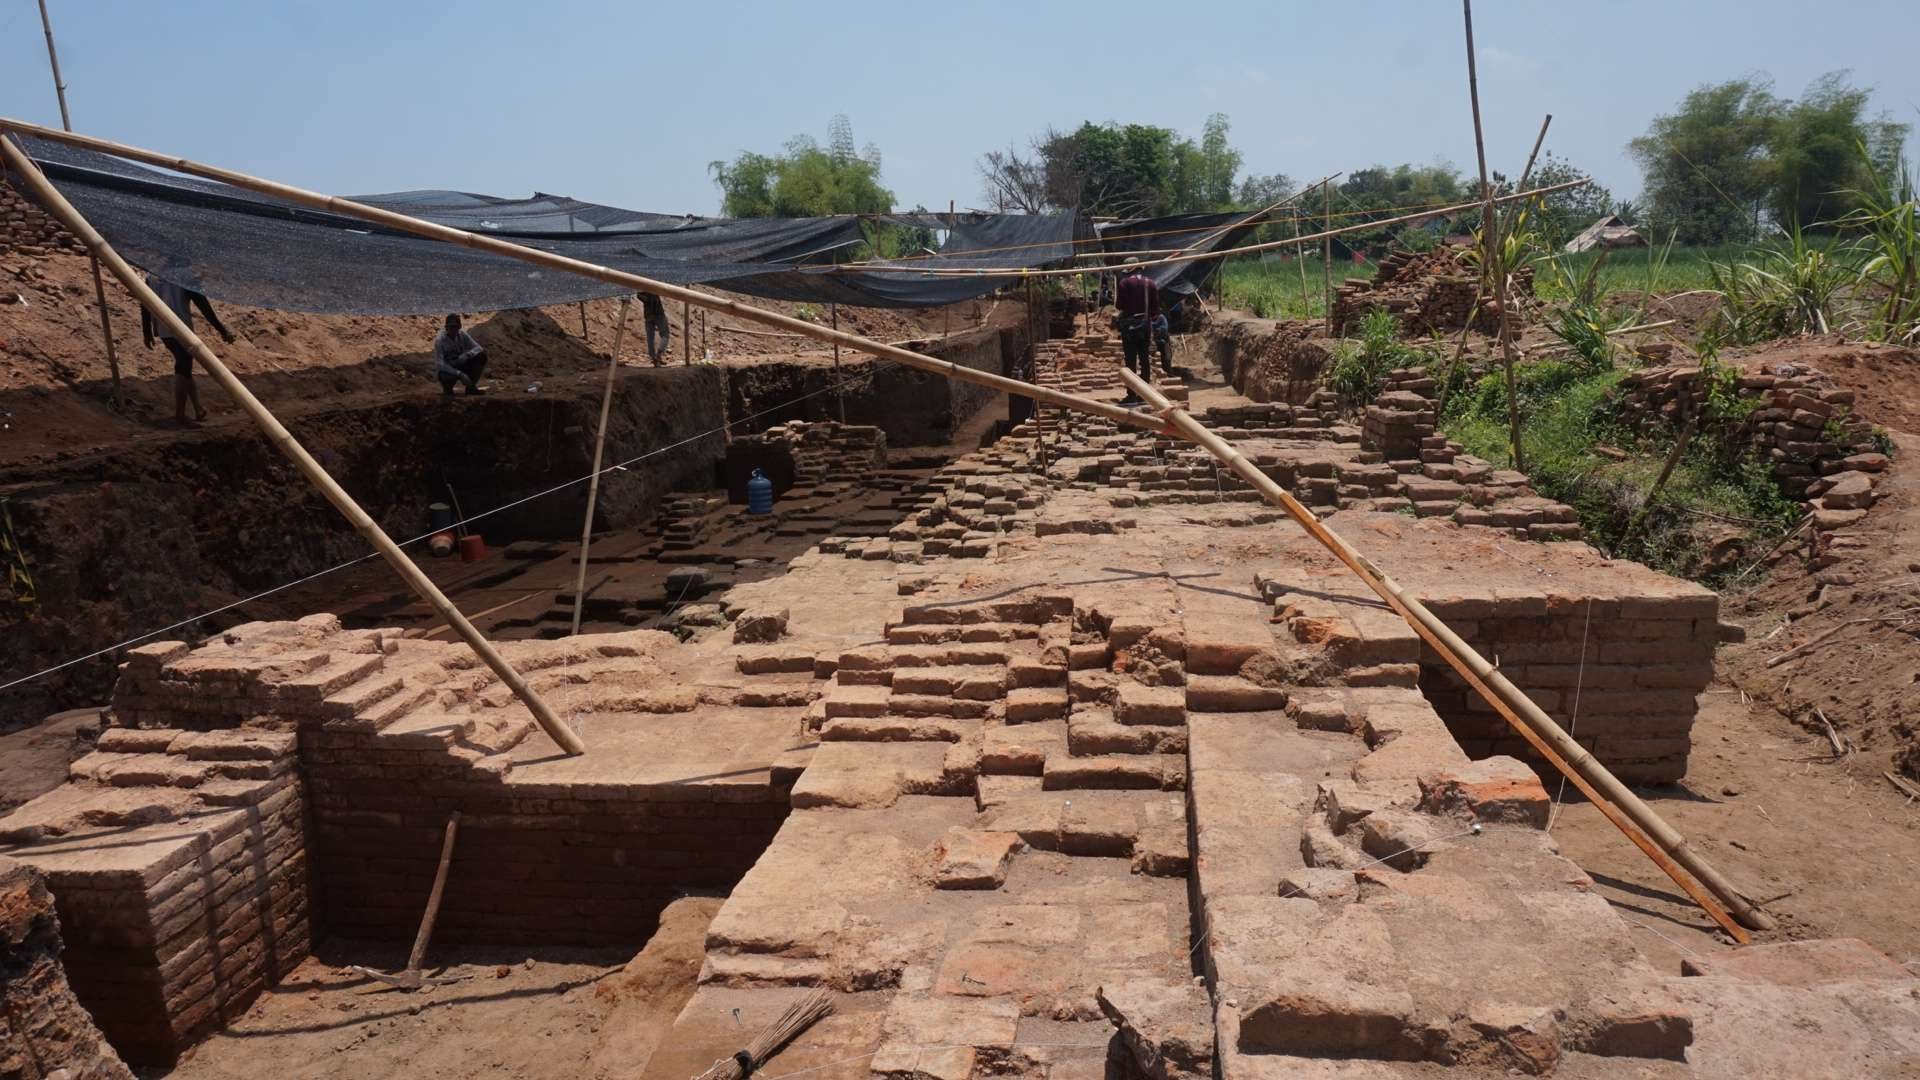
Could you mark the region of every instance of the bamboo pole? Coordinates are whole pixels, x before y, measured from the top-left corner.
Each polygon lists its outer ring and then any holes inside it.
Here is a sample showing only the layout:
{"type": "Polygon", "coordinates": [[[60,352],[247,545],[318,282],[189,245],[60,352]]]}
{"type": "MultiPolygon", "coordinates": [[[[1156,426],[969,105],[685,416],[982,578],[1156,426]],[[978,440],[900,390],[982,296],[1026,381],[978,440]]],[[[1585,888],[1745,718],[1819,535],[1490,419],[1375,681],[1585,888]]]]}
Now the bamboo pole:
{"type": "MultiPolygon", "coordinates": [[[[834,388],[839,420],[842,424],[846,424],[846,414],[844,392],[841,376],[840,342],[837,338],[833,343],[833,368],[834,388]]],[[[837,303],[830,303],[831,328],[837,333],[838,329],[837,303]]]]}
{"type": "Polygon", "coordinates": [[[1482,222],[1483,268],[1492,276],[1497,307],[1496,337],[1501,347],[1508,401],[1510,445],[1513,468],[1524,471],[1524,460],[1521,439],[1514,347],[1508,332],[1507,276],[1494,197],[1488,174],[1477,86],[1477,72],[1472,25],[1471,0],[1462,0],[1471,104],[1483,206],[1482,222]]]}
{"type": "MultiPolygon", "coordinates": [[[[116,411],[123,406],[121,371],[112,334],[111,320],[98,259],[90,254],[89,259],[106,356],[110,372],[111,400],[116,411]]],[[[39,0],[38,6],[43,28],[52,77],[54,81],[63,130],[71,132],[70,115],[53,35],[45,0],[39,0]]]]}
{"type": "Polygon", "coordinates": [[[683,298],[682,342],[683,354],[683,365],[690,366],[692,362],[691,355],[691,336],[690,332],[691,322],[691,304],[683,298]]]}
{"type": "Polygon", "coordinates": [[[1671,827],[1503,675],[1427,609],[1348,544],[1229,443],[1184,412],[1151,385],[1123,369],[1124,383],[1168,420],[1179,435],[1209,451],[1322,544],[1395,611],[1538,752],[1565,776],[1736,940],[1745,943],[1747,936],[1738,923],[1755,929],[1772,929],[1773,922],[1702,858],[1688,848],[1686,839],[1671,827]],[[1700,889],[1701,884],[1733,911],[1739,923],[1700,889]]]}
{"type": "Polygon", "coordinates": [[[1622,551],[1643,525],[1683,454],[1705,410],[1705,405],[1698,405],[1691,410],[1655,481],[1644,500],[1642,505],[1615,546],[1615,552],[1622,551]]]}
{"type": "Polygon", "coordinates": [[[38,203],[58,218],[177,340],[185,343],[208,373],[264,431],[270,441],[287,456],[419,596],[445,620],[527,707],[539,724],[562,750],[571,755],[584,754],[585,746],[427,576],[406,555],[207,346],[59,192],[12,139],[0,138],[0,155],[31,191],[38,203]]]}
{"type": "Polygon", "coordinates": [[[621,300],[613,348],[609,358],[588,489],[577,572],[570,635],[577,636],[580,631],[584,601],[585,584],[598,488],[601,480],[604,446],[620,357],[632,297],[626,295],[621,300]]]}
{"type": "Polygon", "coordinates": [[[15,131],[211,179],[311,207],[386,225],[407,232],[497,254],[677,300],[825,342],[837,341],[857,351],[1005,393],[1018,393],[1109,419],[1126,426],[1168,433],[1166,424],[1132,410],[976,370],[859,335],[833,331],[801,319],[612,268],[473,233],[343,199],[103,139],[59,131],[0,116],[0,130],[15,131]]]}
{"type": "Polygon", "coordinates": [[[1333,291],[1331,283],[1331,188],[1329,184],[1323,191],[1323,298],[1325,326],[1330,337],[1335,332],[1334,319],[1333,291]]]}

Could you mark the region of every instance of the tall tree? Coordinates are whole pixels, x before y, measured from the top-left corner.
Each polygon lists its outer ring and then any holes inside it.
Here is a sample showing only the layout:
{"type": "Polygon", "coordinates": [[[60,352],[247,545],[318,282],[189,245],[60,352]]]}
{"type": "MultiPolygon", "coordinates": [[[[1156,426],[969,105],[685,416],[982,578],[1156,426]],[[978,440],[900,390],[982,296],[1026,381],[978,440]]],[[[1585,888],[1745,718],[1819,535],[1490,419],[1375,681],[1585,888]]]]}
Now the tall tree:
{"type": "Polygon", "coordinates": [[[828,142],[824,148],[806,134],[790,139],[779,156],[744,151],[731,162],[712,161],[708,168],[722,194],[721,214],[731,217],[801,217],[853,213],[884,213],[892,210],[894,195],[880,184],[881,158],[878,149],[870,144],[864,150],[856,151],[851,125],[844,115],[837,115],[830,124],[828,142]]]}
{"type": "Polygon", "coordinates": [[[1744,239],[1754,234],[1759,211],[1775,184],[1767,147],[1775,141],[1783,106],[1765,79],[1747,78],[1691,90],[1674,113],[1655,117],[1647,134],[1631,141],[1630,149],[1644,170],[1644,215],[1659,233],[1672,232],[1681,243],[1708,244],[1744,239]]]}
{"type": "MultiPolygon", "coordinates": [[[[1540,231],[1550,245],[1557,246],[1572,238],[1599,218],[1615,211],[1613,199],[1608,189],[1594,182],[1586,185],[1542,197],[1540,205],[1533,213],[1532,225],[1540,231]]],[[[1547,151],[1536,164],[1527,188],[1549,187],[1583,178],[1588,175],[1569,161],[1547,151]]]]}
{"type": "Polygon", "coordinates": [[[1897,162],[1908,128],[1884,115],[1869,116],[1870,91],[1848,85],[1846,71],[1835,71],[1816,80],[1799,99],[1784,109],[1770,140],[1772,192],[1767,205],[1776,223],[1814,226],[1833,222],[1858,205],[1852,193],[1868,187],[1867,165],[1871,163],[1884,174],[1897,162]],[[1868,158],[1861,158],[1860,147],[1866,147],[1868,158]]]}

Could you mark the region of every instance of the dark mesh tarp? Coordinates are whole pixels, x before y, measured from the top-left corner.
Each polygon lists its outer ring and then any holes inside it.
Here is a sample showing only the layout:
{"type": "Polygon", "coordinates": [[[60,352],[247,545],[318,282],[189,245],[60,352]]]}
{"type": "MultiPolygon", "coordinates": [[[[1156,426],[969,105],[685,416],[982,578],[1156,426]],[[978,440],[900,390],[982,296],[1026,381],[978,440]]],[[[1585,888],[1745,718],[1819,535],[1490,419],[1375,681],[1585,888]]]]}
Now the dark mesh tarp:
{"type": "MultiPolygon", "coordinates": [[[[23,144],[63,193],[131,262],[226,303],[330,314],[430,314],[523,308],[619,295],[622,287],[392,230],[212,182],[179,176],[44,140],[23,139],[23,144]]],[[[680,285],[707,285],[774,299],[882,307],[917,307],[967,301],[1018,279],[1013,277],[943,277],[927,274],[837,272],[797,264],[860,239],[858,217],[728,220],[656,215],[547,196],[515,201],[443,190],[371,196],[374,203],[477,232],[504,233],[518,243],[680,285]],[[592,231],[554,229],[570,216],[596,218],[592,231]]],[[[1075,227],[1073,215],[962,217],[943,254],[926,265],[1036,266],[1069,253],[1075,227]],[[1018,250],[967,254],[1012,243],[1018,250]]]]}
{"type": "MultiPolygon", "coordinates": [[[[1184,249],[1195,252],[1224,250],[1240,245],[1263,221],[1259,219],[1246,224],[1239,224],[1250,215],[1244,212],[1192,213],[1114,223],[1104,223],[1096,227],[1102,250],[1122,254],[1132,251],[1184,249]]],[[[1180,291],[1200,288],[1218,271],[1220,260],[1193,260],[1148,267],[1147,274],[1163,291],[1176,288],[1180,291]]]]}

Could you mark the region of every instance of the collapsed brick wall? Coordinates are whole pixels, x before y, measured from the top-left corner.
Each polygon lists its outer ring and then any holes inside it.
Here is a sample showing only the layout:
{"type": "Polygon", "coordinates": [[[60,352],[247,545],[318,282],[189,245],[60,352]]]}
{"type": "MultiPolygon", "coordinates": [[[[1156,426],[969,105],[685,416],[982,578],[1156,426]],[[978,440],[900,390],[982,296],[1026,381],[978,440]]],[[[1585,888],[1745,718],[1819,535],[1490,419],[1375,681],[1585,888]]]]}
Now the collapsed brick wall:
{"type": "Polygon", "coordinates": [[[131,1080],[131,1073],[104,1040],[94,1021],[73,994],[60,960],[62,941],[53,899],[38,873],[14,860],[0,856],[0,1076],[13,1080],[45,1080],[57,1076],[78,1080],[131,1080]]]}
{"type": "MultiPolygon", "coordinates": [[[[1769,463],[1775,478],[1786,491],[1811,505],[1817,527],[1828,531],[1855,523],[1875,501],[1874,485],[1891,463],[1876,445],[1872,425],[1854,413],[1855,392],[1838,388],[1828,375],[1802,365],[1780,363],[1741,373],[1736,384],[1739,397],[1754,406],[1727,436],[1726,449],[1730,454],[1756,453],[1769,463]]],[[[1630,373],[1621,380],[1613,399],[1621,419],[1637,429],[1678,428],[1707,404],[1710,388],[1700,368],[1660,367],[1630,373]]]]}
{"type": "MultiPolygon", "coordinates": [[[[1465,260],[1465,248],[1443,247],[1422,253],[1395,251],[1380,259],[1378,271],[1372,281],[1349,280],[1336,289],[1332,322],[1339,336],[1355,333],[1364,314],[1380,308],[1394,314],[1404,335],[1422,335],[1466,328],[1471,317],[1473,329],[1490,335],[1498,330],[1499,317],[1491,298],[1483,300],[1479,294],[1479,272],[1465,260]]],[[[1517,331],[1524,323],[1523,312],[1533,293],[1533,268],[1525,266],[1514,273],[1508,299],[1513,310],[1508,321],[1510,331],[1517,331]]]]}
{"type": "Polygon", "coordinates": [[[118,726],[103,733],[96,751],[73,764],[73,783],[26,804],[0,826],[0,843],[18,844],[9,853],[42,873],[53,892],[66,939],[62,962],[76,994],[123,1057],[137,1063],[167,1064],[198,1039],[236,1017],[306,958],[311,944],[303,805],[290,734],[252,731],[132,730],[118,726]]]}
{"type": "Polygon", "coordinates": [[[0,254],[15,253],[31,256],[45,255],[57,250],[79,250],[80,244],[55,219],[13,186],[11,179],[0,172],[0,254]]]}

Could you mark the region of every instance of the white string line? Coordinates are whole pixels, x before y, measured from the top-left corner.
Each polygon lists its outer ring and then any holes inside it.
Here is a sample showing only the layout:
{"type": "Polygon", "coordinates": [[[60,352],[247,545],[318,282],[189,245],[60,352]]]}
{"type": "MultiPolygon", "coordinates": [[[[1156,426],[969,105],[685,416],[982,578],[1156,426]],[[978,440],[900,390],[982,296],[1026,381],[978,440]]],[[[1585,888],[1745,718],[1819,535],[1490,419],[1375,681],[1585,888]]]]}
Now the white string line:
{"type": "MultiPolygon", "coordinates": [[[[867,380],[873,372],[852,376],[758,412],[736,419],[668,445],[605,467],[516,500],[457,520],[452,527],[463,527],[469,523],[516,507],[606,474],[726,431],[735,425],[753,420],[814,397],[835,391],[846,385],[867,380]]],[[[249,603],[310,582],[337,571],[380,557],[378,551],[369,553],[120,642],[59,663],[0,685],[1,692],[75,665],[136,644],[249,603]]],[[[400,547],[409,546],[445,530],[432,529],[412,538],[395,542],[400,547]]],[[[874,368],[899,363],[891,360],[880,360],[874,368]]]]}
{"type": "MultiPolygon", "coordinates": [[[[1567,728],[1567,733],[1570,739],[1576,736],[1581,694],[1584,676],[1584,667],[1591,617],[1592,598],[1590,594],[1587,599],[1574,697],[1567,728]]],[[[1544,831],[1550,834],[1564,805],[1564,795],[1569,775],[1563,770],[1550,813],[1549,821],[1544,831]]]]}

